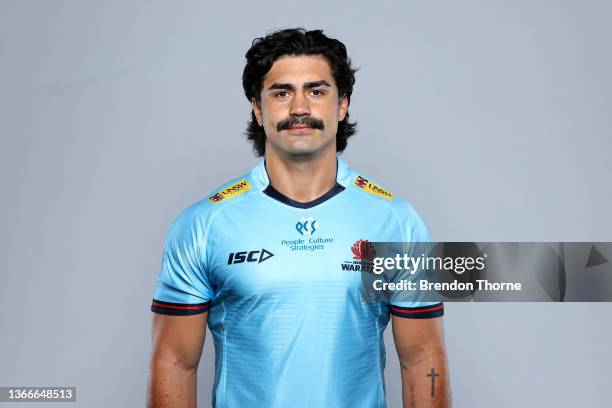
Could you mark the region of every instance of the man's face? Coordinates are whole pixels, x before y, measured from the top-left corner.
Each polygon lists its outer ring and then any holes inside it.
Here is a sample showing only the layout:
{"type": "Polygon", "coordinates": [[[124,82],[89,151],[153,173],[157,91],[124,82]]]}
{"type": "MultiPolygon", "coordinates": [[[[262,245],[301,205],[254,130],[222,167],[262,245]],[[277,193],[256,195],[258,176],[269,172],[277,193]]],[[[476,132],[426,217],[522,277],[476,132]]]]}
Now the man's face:
{"type": "Polygon", "coordinates": [[[339,99],[338,91],[328,61],[323,56],[284,56],[275,61],[263,80],[260,105],[253,98],[252,102],[253,110],[259,125],[264,127],[266,137],[266,151],[272,149],[282,154],[296,156],[314,155],[328,149],[335,151],[338,122],[345,118],[348,106],[348,98],[345,96],[339,99]]]}

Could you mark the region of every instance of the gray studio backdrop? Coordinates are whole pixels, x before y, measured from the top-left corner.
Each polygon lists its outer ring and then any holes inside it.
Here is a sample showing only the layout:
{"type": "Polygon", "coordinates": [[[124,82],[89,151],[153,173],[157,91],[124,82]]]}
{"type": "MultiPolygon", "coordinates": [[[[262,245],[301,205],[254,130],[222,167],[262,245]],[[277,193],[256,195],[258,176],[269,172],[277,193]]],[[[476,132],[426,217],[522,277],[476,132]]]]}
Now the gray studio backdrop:
{"type": "MultiPolygon", "coordinates": [[[[250,108],[240,88],[244,54],[253,38],[274,29],[298,25],[321,28],[345,41],[355,64],[360,67],[350,112],[360,125],[344,156],[348,162],[412,203],[423,215],[436,241],[612,241],[611,26],[612,2],[598,1],[326,2],[271,2],[9,1],[0,1],[0,260],[0,386],[77,386],[77,407],[135,407],[144,405],[150,344],[150,305],[167,227],[181,209],[209,193],[215,186],[245,172],[257,162],[242,134],[250,108]]],[[[448,304],[445,325],[455,407],[610,407],[612,399],[608,394],[612,358],[611,304],[448,304]]],[[[213,354],[209,333],[199,371],[199,406],[210,406],[213,354]]],[[[389,407],[401,406],[398,362],[388,329],[387,389],[389,407]]]]}

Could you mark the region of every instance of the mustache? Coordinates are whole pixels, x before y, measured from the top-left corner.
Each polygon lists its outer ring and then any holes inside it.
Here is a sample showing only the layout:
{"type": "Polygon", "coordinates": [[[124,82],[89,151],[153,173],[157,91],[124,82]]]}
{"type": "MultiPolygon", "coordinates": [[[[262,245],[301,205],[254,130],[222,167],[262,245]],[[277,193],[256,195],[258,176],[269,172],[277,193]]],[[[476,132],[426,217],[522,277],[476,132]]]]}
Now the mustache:
{"type": "Polygon", "coordinates": [[[293,117],[285,119],[277,123],[276,128],[277,132],[288,129],[294,127],[298,125],[305,125],[310,127],[314,129],[324,130],[325,126],[322,120],[309,116],[303,116],[299,117],[293,117]]]}

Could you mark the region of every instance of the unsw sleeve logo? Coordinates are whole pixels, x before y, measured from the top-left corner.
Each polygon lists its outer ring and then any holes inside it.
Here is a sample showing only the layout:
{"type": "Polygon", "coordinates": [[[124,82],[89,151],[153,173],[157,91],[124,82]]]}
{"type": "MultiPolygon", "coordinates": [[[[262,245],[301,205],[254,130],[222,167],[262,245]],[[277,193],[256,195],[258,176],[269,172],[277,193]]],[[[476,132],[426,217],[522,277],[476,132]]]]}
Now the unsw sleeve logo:
{"type": "Polygon", "coordinates": [[[354,181],[354,185],[365,191],[369,193],[388,200],[392,200],[395,196],[395,195],[387,191],[378,185],[369,181],[361,176],[357,176],[354,181]]]}
{"type": "Polygon", "coordinates": [[[232,198],[252,189],[252,185],[248,181],[247,179],[242,179],[237,182],[219,191],[207,199],[211,202],[216,204],[226,199],[232,198]]]}

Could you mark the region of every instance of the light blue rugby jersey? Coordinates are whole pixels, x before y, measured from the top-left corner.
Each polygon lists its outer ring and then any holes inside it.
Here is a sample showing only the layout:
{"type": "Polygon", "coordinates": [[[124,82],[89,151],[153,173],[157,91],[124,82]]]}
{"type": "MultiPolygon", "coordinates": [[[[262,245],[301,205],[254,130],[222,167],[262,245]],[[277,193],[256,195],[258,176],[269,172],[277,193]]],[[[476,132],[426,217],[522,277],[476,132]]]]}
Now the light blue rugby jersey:
{"type": "Polygon", "coordinates": [[[434,302],[386,304],[381,302],[367,302],[362,298],[360,273],[349,267],[361,254],[359,240],[380,241],[429,242],[428,231],[418,213],[407,203],[352,170],[341,158],[337,160],[337,185],[320,198],[308,203],[295,202],[270,186],[263,160],[247,174],[224,185],[212,195],[186,208],[172,224],[168,236],[151,310],[157,313],[176,315],[191,315],[209,311],[208,324],[213,337],[216,354],[213,407],[336,407],[386,407],[383,370],[386,356],[383,340],[383,332],[392,313],[405,318],[431,318],[443,315],[443,304],[434,302]]]}

